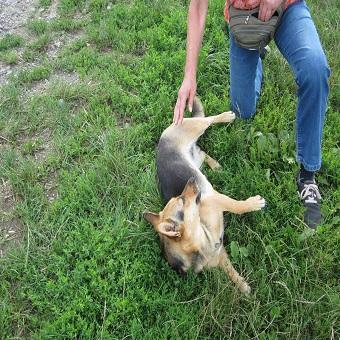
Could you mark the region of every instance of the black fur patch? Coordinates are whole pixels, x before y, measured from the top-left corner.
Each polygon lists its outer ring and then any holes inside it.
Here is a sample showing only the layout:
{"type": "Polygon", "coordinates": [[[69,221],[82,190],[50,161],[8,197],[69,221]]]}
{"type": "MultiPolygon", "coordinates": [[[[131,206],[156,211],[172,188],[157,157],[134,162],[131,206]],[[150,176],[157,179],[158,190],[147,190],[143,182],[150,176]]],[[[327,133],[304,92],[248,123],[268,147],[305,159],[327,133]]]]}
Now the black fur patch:
{"type": "Polygon", "coordinates": [[[201,200],[201,192],[199,192],[196,198],[196,204],[199,204],[201,200]]]}
{"type": "Polygon", "coordinates": [[[178,211],[176,214],[176,219],[180,221],[184,221],[184,211],[178,211]]]}
{"type": "Polygon", "coordinates": [[[157,174],[162,195],[166,203],[173,197],[179,196],[183,191],[188,180],[193,176],[198,181],[197,175],[194,169],[190,167],[190,166],[174,146],[168,138],[161,138],[158,145],[156,162],[157,168],[157,174]]]}
{"type": "Polygon", "coordinates": [[[178,257],[174,257],[172,262],[170,263],[172,267],[178,274],[182,275],[182,276],[186,274],[186,271],[184,269],[184,264],[182,260],[178,257]]]}
{"type": "Polygon", "coordinates": [[[187,273],[186,272],[184,269],[184,263],[179,256],[174,256],[169,252],[167,250],[164,243],[162,241],[160,242],[161,250],[162,254],[169,264],[176,272],[182,276],[183,276],[187,273]]]}

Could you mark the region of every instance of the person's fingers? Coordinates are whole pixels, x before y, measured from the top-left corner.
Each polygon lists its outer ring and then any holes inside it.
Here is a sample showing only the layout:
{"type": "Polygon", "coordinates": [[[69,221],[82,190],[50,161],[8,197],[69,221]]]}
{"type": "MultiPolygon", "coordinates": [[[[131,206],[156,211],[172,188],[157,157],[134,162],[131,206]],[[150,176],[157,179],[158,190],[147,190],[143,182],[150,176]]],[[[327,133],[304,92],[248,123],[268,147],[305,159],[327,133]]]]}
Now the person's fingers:
{"type": "Polygon", "coordinates": [[[268,21],[271,17],[273,15],[274,11],[273,9],[263,2],[261,2],[260,5],[259,11],[258,18],[263,21],[268,21]]]}
{"type": "Polygon", "coordinates": [[[193,107],[193,103],[195,94],[195,91],[191,90],[193,91],[190,91],[189,98],[188,102],[189,112],[192,112],[193,107]]]}
{"type": "Polygon", "coordinates": [[[173,122],[174,124],[177,114],[178,100],[178,97],[174,108],[173,117],[173,122]]]}
{"type": "Polygon", "coordinates": [[[184,96],[180,98],[179,109],[179,113],[177,123],[181,124],[183,120],[184,112],[187,99],[187,96],[184,96]]]}
{"type": "Polygon", "coordinates": [[[184,109],[185,105],[185,100],[182,98],[185,98],[181,95],[179,95],[176,104],[174,114],[173,123],[176,125],[182,122],[184,109]]]}
{"type": "Polygon", "coordinates": [[[174,111],[173,118],[173,123],[177,124],[178,115],[179,105],[179,98],[178,96],[174,111]]]}
{"type": "Polygon", "coordinates": [[[265,20],[263,18],[264,12],[265,5],[264,7],[263,2],[260,3],[258,18],[263,21],[265,20]]]}
{"type": "Polygon", "coordinates": [[[273,13],[272,9],[270,9],[268,8],[264,16],[264,21],[268,21],[271,17],[273,13]]]}
{"type": "Polygon", "coordinates": [[[192,111],[193,104],[194,98],[196,92],[196,88],[195,84],[189,83],[185,78],[184,80],[180,89],[179,88],[178,96],[174,110],[173,117],[173,123],[176,125],[182,123],[184,117],[184,113],[186,105],[188,104],[189,110],[190,111],[192,111]]]}
{"type": "Polygon", "coordinates": [[[259,19],[263,21],[267,21],[270,17],[270,10],[266,7],[264,5],[261,12],[259,12],[259,19]]]}

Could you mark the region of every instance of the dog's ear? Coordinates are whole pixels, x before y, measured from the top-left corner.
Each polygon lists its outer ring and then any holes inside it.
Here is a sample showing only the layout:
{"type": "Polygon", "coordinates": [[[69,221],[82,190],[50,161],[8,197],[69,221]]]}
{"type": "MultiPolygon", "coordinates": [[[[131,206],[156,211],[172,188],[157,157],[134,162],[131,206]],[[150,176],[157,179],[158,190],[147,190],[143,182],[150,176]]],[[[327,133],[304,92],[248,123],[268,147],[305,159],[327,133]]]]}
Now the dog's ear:
{"type": "Polygon", "coordinates": [[[149,223],[153,225],[153,226],[156,231],[157,232],[170,238],[178,238],[182,237],[180,232],[176,230],[175,224],[167,223],[169,222],[160,223],[160,218],[159,214],[157,214],[150,212],[144,212],[143,216],[149,223]]]}
{"type": "Polygon", "coordinates": [[[162,223],[158,224],[160,225],[155,226],[155,228],[157,232],[170,238],[181,238],[181,234],[179,230],[177,229],[176,224],[173,224],[166,222],[162,223]]]}
{"type": "Polygon", "coordinates": [[[157,214],[150,212],[145,212],[143,215],[144,219],[146,220],[156,228],[157,228],[158,224],[159,224],[160,218],[159,214],[157,214]]]}

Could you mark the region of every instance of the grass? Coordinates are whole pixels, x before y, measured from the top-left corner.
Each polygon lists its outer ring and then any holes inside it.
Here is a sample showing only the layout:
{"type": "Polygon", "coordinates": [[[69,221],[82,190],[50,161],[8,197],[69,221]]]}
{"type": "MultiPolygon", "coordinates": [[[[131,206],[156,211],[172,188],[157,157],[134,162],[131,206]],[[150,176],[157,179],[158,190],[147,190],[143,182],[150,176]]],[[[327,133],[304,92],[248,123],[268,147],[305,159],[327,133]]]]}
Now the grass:
{"type": "Polygon", "coordinates": [[[21,36],[14,34],[6,34],[5,36],[0,39],[0,51],[5,51],[12,48],[18,47],[22,45],[24,40],[23,39],[21,36]]]}
{"type": "Polygon", "coordinates": [[[16,52],[11,50],[10,51],[0,52],[0,61],[1,61],[7,64],[12,65],[17,63],[18,61],[18,57],[16,52]]]}
{"type": "MultiPolygon", "coordinates": [[[[28,28],[38,35],[36,44],[25,44],[32,57],[43,52],[49,41],[51,30],[84,29],[84,35],[63,48],[55,60],[44,59],[35,67],[22,69],[1,91],[0,102],[0,178],[11,186],[17,202],[13,214],[23,225],[21,246],[11,249],[0,260],[0,333],[3,338],[76,338],[195,339],[199,338],[316,339],[338,338],[339,330],[339,191],[339,63],[338,32],[334,29],[332,17],[336,19],[339,15],[335,0],[327,0],[328,7],[309,1],[333,74],[330,81],[331,91],[324,136],[323,166],[318,176],[322,192],[325,222],[312,237],[307,237],[302,221],[303,211],[296,196],[295,177],[298,166],[295,162],[294,126],[296,103],[296,86],[288,66],[274,46],[265,61],[266,80],[256,117],[251,122],[237,121],[229,126],[213,126],[200,141],[200,145],[221,163],[223,170],[216,172],[203,169],[217,190],[241,200],[258,193],[266,198],[268,206],[265,211],[242,216],[226,215],[226,247],[236,268],[246,276],[254,292],[248,297],[240,295],[221,271],[215,270],[198,275],[190,274],[184,279],[176,275],[161,256],[157,236],[140,215],[145,210],[159,211],[163,205],[155,178],[155,146],[163,129],[170,123],[185,60],[186,5],[180,1],[161,2],[156,0],[110,2],[105,0],[80,1],[60,0],[58,19],[49,23],[31,22],[28,28]],[[51,82],[45,91],[26,95],[28,90],[54,73],[77,73],[81,80],[75,83],[51,82]],[[46,185],[57,187],[58,198],[49,202],[46,185]]],[[[229,106],[228,83],[228,40],[222,15],[223,1],[211,2],[198,72],[198,91],[209,115],[225,111],[229,106]]],[[[20,37],[6,36],[0,42],[0,51],[9,51],[24,44],[20,37]]],[[[52,1],[40,0],[41,5],[50,6],[52,1]]]]}
{"type": "Polygon", "coordinates": [[[27,24],[27,28],[33,33],[37,35],[45,34],[48,28],[48,23],[44,20],[38,19],[40,20],[32,20],[27,24]]]}

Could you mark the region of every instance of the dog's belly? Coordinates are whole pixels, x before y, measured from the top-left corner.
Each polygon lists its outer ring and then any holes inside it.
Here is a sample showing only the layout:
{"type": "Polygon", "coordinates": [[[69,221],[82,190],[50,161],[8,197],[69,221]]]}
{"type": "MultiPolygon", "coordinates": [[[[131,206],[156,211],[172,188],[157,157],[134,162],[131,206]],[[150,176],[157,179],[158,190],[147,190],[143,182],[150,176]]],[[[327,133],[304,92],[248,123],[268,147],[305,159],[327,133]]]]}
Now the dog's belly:
{"type": "Polygon", "coordinates": [[[165,201],[168,202],[173,197],[179,196],[182,192],[189,179],[194,176],[196,182],[202,193],[207,193],[212,191],[212,186],[201,172],[190,155],[190,152],[182,152],[176,148],[169,138],[161,138],[158,146],[156,163],[157,165],[157,174],[162,195],[165,201]]]}

